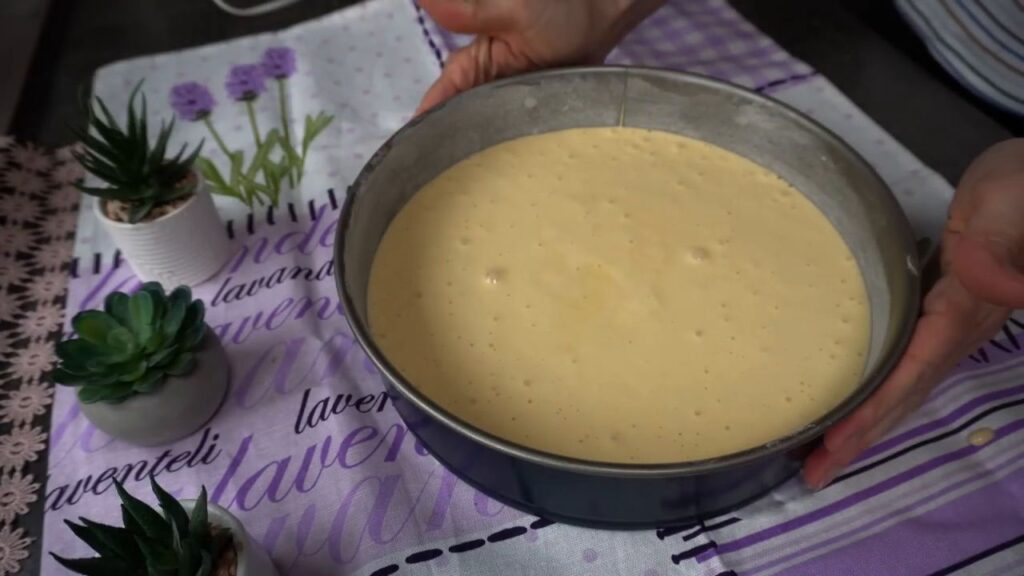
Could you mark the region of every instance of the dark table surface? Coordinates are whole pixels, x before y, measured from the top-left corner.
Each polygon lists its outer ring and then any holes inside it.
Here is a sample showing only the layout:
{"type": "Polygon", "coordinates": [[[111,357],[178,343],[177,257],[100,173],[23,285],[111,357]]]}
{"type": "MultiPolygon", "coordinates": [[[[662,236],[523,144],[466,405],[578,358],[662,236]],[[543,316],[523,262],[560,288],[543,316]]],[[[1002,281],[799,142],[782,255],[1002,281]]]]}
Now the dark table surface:
{"type": "MultiPolygon", "coordinates": [[[[825,75],[870,116],[929,165],[953,182],[977,153],[995,142],[1024,133],[1024,122],[994,110],[955,83],[936,65],[886,0],[733,0],[733,4],[749,19],[794,54],[825,75]]],[[[223,13],[208,0],[177,0],[160,2],[132,0],[49,0],[50,5],[9,132],[21,139],[53,147],[71,142],[66,124],[77,119],[78,95],[99,66],[124,58],[179,49],[280,28],[353,4],[351,0],[306,0],[273,14],[254,18],[236,18],[223,13]]],[[[21,521],[33,537],[41,538],[41,500],[29,516],[21,521]]],[[[40,540],[35,540],[32,556],[20,574],[39,574],[40,540]]],[[[0,23],[1,33],[14,22],[0,23]]],[[[33,470],[37,477],[46,477],[42,470],[33,470]]],[[[15,0],[44,3],[48,0],[15,0]]],[[[12,73],[22,65],[14,62],[12,73]]]]}
{"type": "MultiPolygon", "coordinates": [[[[935,64],[887,0],[733,0],[733,4],[748,18],[795,55],[825,75],[867,113],[928,164],[954,182],[971,158],[991,143],[1024,132],[1024,122],[995,111],[955,83],[935,64]]],[[[10,131],[21,138],[52,146],[69,142],[67,123],[76,119],[78,92],[88,85],[96,67],[124,58],[179,49],[288,26],[354,3],[350,0],[304,0],[284,10],[256,18],[236,18],[223,13],[208,0],[178,0],[163,2],[140,2],[136,0],[50,0],[50,9],[10,131]]]]}

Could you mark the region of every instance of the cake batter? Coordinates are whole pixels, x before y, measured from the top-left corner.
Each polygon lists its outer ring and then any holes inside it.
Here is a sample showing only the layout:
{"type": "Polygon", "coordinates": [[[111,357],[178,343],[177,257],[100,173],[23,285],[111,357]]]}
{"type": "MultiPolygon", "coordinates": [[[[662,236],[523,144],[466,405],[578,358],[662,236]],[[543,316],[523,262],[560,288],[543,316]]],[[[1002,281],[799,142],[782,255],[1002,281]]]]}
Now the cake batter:
{"type": "Polygon", "coordinates": [[[797,430],[838,404],[859,382],[867,349],[869,321],[865,288],[856,263],[837,231],[813,204],[775,174],[742,157],[709,144],[668,133],[628,128],[583,128],[521,138],[486,149],[448,169],[419,192],[394,219],[380,245],[371,274],[369,297],[370,329],[381,350],[406,379],[453,414],[494,435],[547,452],[589,460],[622,463],[667,463],[715,457],[759,445],[797,430]]]}

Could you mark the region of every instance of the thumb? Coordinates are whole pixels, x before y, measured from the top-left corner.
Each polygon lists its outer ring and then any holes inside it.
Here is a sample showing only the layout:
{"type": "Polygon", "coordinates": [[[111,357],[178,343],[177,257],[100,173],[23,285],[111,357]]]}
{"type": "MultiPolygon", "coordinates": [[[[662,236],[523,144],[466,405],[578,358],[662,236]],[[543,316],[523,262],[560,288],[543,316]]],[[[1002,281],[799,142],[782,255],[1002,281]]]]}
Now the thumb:
{"type": "Polygon", "coordinates": [[[999,306],[1010,308],[1024,308],[1024,190],[1002,188],[996,193],[982,195],[951,244],[952,271],[964,287],[977,297],[999,306]]]}
{"type": "Polygon", "coordinates": [[[453,53],[446,62],[439,77],[424,95],[415,113],[416,117],[459,93],[484,82],[485,72],[480,69],[481,63],[478,58],[481,51],[479,45],[480,37],[471,44],[453,53]]]}
{"type": "Polygon", "coordinates": [[[441,26],[456,33],[470,34],[493,33],[514,27],[517,13],[514,3],[509,0],[419,0],[418,4],[441,26]]]}
{"type": "Polygon", "coordinates": [[[447,61],[438,80],[427,90],[416,112],[417,116],[457,94],[496,79],[523,72],[536,67],[530,60],[516,53],[500,40],[487,36],[478,36],[471,44],[452,54],[447,61]]]}

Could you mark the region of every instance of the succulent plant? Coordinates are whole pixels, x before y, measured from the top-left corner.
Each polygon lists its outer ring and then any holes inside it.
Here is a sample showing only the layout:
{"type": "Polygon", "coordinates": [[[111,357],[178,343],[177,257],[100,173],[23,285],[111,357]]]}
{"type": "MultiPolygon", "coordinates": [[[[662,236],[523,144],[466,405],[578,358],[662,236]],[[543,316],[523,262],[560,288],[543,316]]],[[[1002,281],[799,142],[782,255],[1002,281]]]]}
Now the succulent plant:
{"type": "Polygon", "coordinates": [[[158,282],[145,283],[133,296],[118,291],[108,295],[104,303],[104,310],[89,310],[78,313],[72,320],[72,326],[78,337],[57,343],[56,351],[60,362],[52,377],[58,383],[77,387],[78,398],[82,403],[105,402],[120,402],[134,395],[152,392],[169,376],[179,376],[189,373],[195,364],[194,352],[205,334],[205,309],[202,300],[193,300],[190,289],[185,286],[178,287],[168,296],[158,282]]]}
{"type": "Polygon", "coordinates": [[[133,224],[141,221],[157,206],[192,194],[195,185],[187,178],[202,147],[202,143],[186,155],[187,145],[183,145],[174,157],[166,158],[167,145],[174,127],[173,117],[169,124],[162,121],[154,145],[150,146],[147,122],[146,98],[142,96],[141,112],[136,109],[136,100],[141,83],[133,91],[129,100],[126,125],[122,128],[101,98],[96,97],[93,104],[87,104],[88,126],[86,130],[75,130],[75,135],[82,143],[84,151],[75,153],[75,157],[86,170],[105,183],[108,187],[79,186],[81,191],[107,201],[119,201],[129,206],[128,221],[133,224]]]}
{"type": "Polygon", "coordinates": [[[230,536],[222,531],[212,531],[208,518],[207,492],[204,486],[189,515],[175,498],[161,488],[151,476],[152,489],[158,500],[162,514],[147,504],[129,494],[120,483],[115,480],[115,486],[121,499],[122,527],[107,525],[80,518],[78,524],[66,519],[65,523],[75,535],[99,555],[91,558],[67,559],[51,553],[55,560],[71,572],[87,576],[209,576],[230,536]]]}

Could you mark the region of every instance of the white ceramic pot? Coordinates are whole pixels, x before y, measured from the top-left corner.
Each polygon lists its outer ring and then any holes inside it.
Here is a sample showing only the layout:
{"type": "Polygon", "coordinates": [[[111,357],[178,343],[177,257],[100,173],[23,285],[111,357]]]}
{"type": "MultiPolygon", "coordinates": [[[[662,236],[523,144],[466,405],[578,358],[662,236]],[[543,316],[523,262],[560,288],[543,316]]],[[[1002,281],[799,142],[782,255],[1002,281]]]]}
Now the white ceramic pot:
{"type": "Polygon", "coordinates": [[[223,347],[212,330],[207,326],[206,333],[196,353],[196,366],[188,375],[169,378],[152,393],[135,395],[120,403],[97,402],[88,404],[80,403],[81,412],[96,428],[114,437],[133,444],[151,446],[166,444],[185,437],[196,431],[212,418],[223,402],[228,388],[229,366],[223,347]]]}
{"type": "MultiPolygon", "coordinates": [[[[278,572],[264,549],[249,535],[239,520],[225,509],[213,503],[208,503],[208,517],[211,524],[228,530],[232,536],[237,555],[236,576],[278,576],[278,572]]],[[[190,515],[196,500],[182,500],[181,504],[190,515]]]]}
{"type": "Polygon", "coordinates": [[[104,214],[101,200],[94,203],[95,213],[139,278],[144,281],[157,281],[170,289],[182,284],[192,286],[207,280],[219,271],[234,253],[234,244],[229,238],[202,177],[197,175],[197,187],[192,197],[176,211],[152,221],[133,224],[113,221],[104,214]]]}

